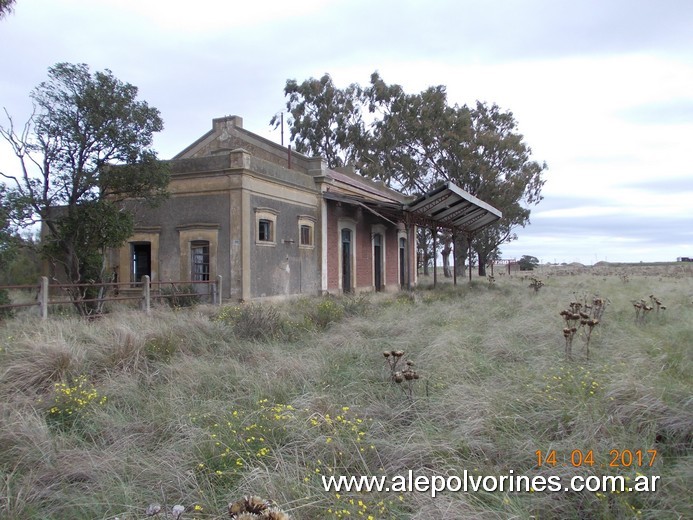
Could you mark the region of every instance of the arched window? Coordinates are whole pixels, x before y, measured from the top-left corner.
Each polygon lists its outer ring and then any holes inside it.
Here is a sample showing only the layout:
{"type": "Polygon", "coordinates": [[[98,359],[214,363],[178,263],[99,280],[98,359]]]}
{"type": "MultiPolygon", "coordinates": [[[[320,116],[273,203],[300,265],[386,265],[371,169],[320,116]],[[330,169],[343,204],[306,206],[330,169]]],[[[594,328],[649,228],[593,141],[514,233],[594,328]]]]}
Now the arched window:
{"type": "Polygon", "coordinates": [[[339,268],[339,282],[342,292],[347,293],[352,292],[357,286],[358,282],[356,268],[357,248],[356,221],[349,218],[340,218],[338,221],[338,245],[337,243],[339,254],[338,258],[339,268]]]}

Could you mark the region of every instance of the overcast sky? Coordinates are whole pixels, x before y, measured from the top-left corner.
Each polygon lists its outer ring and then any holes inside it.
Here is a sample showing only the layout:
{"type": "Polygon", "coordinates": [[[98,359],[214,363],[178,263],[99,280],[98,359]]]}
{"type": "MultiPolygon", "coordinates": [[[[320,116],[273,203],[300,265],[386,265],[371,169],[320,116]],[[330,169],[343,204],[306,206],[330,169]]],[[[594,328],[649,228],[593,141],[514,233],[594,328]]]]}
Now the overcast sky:
{"type": "MultiPolygon", "coordinates": [[[[530,254],[544,262],[667,261],[693,254],[693,0],[420,0],[314,0],[237,2],[229,0],[16,0],[15,11],[0,22],[0,105],[21,122],[31,111],[29,92],[46,77],[48,67],[58,62],[87,63],[93,71],[110,68],[116,77],[140,87],[140,97],[160,110],[166,126],[154,143],[161,158],[170,158],[208,130],[214,117],[236,114],[244,118],[244,128],[279,142],[280,134],[269,127],[269,119],[285,107],[283,88],[288,78],[302,80],[329,72],[339,87],[355,82],[365,86],[376,69],[387,83],[399,83],[412,94],[432,85],[447,85],[450,103],[494,102],[513,113],[535,160],[548,162],[543,202],[532,209],[531,226],[518,230],[519,240],[501,247],[505,259],[530,254]]],[[[0,152],[0,171],[16,172],[17,163],[4,147],[0,152]]]]}

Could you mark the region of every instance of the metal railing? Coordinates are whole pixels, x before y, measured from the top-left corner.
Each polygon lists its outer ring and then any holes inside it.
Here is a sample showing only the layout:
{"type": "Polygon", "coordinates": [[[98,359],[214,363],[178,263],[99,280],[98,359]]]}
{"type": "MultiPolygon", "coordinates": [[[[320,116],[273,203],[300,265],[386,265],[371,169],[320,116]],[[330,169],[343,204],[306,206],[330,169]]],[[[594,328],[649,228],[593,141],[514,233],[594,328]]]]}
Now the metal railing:
{"type": "Polygon", "coordinates": [[[30,291],[36,291],[35,301],[24,303],[15,303],[0,305],[0,310],[18,308],[39,307],[39,313],[42,319],[47,319],[49,306],[79,303],[126,302],[139,301],[141,309],[148,313],[151,309],[152,299],[160,300],[209,296],[212,304],[221,305],[222,301],[222,275],[217,276],[214,280],[196,281],[151,281],[149,276],[144,275],[141,282],[129,283],[117,283],[113,282],[96,284],[49,284],[49,278],[41,277],[39,284],[27,285],[12,285],[0,286],[0,289],[30,291]],[[86,288],[91,288],[107,291],[111,290],[114,296],[106,296],[90,298],[70,299],[64,293],[71,289],[86,288]],[[205,286],[209,287],[206,292],[201,292],[194,289],[205,286]],[[57,297],[51,298],[51,294],[56,295],[58,293],[57,297]],[[191,289],[187,291],[180,288],[191,289]]]}

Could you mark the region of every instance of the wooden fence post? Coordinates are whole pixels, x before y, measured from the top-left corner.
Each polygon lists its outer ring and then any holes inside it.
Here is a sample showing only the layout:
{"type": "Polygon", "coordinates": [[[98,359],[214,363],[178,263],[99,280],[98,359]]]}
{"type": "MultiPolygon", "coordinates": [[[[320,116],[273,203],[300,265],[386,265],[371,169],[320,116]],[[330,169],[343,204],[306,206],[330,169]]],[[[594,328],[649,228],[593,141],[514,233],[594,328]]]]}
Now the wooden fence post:
{"type": "Polygon", "coordinates": [[[142,277],[143,289],[143,309],[145,313],[149,313],[151,304],[150,293],[150,278],[147,274],[142,277]]]}
{"type": "Polygon", "coordinates": [[[48,315],[48,308],[49,288],[48,286],[49,282],[48,277],[42,276],[40,280],[40,288],[39,292],[40,306],[40,314],[42,319],[47,319],[48,315]]]}
{"type": "Polygon", "coordinates": [[[222,275],[217,275],[216,280],[216,299],[214,303],[215,303],[220,306],[222,303],[222,275]]]}

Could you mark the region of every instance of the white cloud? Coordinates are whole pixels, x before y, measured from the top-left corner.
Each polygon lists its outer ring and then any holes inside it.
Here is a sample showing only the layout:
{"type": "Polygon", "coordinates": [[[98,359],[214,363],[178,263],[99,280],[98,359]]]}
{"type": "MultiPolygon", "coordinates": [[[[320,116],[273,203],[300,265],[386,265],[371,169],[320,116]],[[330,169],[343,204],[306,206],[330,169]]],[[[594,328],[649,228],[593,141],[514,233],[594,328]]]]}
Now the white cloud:
{"type": "MultiPolygon", "coordinates": [[[[337,84],[366,83],[376,69],[387,83],[401,83],[410,93],[432,85],[445,84],[452,103],[494,102],[513,113],[537,160],[549,162],[543,202],[533,209],[532,226],[518,230],[521,240],[502,249],[546,258],[553,254],[590,261],[596,254],[625,258],[630,252],[647,260],[693,254],[693,239],[684,230],[690,228],[693,169],[689,158],[693,123],[693,36],[690,27],[693,3],[686,0],[623,0],[574,2],[558,0],[421,2],[412,0],[300,0],[288,4],[274,0],[241,3],[219,0],[194,2],[147,0],[64,1],[28,0],[16,4],[15,13],[0,22],[0,46],[11,51],[0,54],[0,101],[20,122],[30,110],[28,94],[45,76],[47,68],[58,61],[88,62],[94,71],[110,67],[118,77],[139,86],[141,97],[161,109],[167,128],[155,141],[163,157],[170,157],[209,129],[213,117],[229,114],[243,115],[247,129],[278,141],[279,133],[269,131],[268,119],[285,104],[282,92],[286,78],[301,80],[330,72],[337,84]],[[565,224],[577,221],[566,237],[565,224]]],[[[0,169],[14,168],[16,160],[0,145],[0,169]]]]}
{"type": "MultiPolygon", "coordinates": [[[[101,0],[107,10],[138,19],[153,28],[166,33],[183,33],[187,38],[192,33],[198,35],[208,35],[228,30],[250,28],[281,20],[289,22],[295,18],[315,15],[330,6],[330,0],[295,0],[290,3],[280,0],[265,0],[246,2],[238,2],[226,0],[198,0],[194,2],[183,0],[101,0]]],[[[94,2],[82,0],[73,0],[72,3],[81,6],[87,6],[94,2]]]]}

